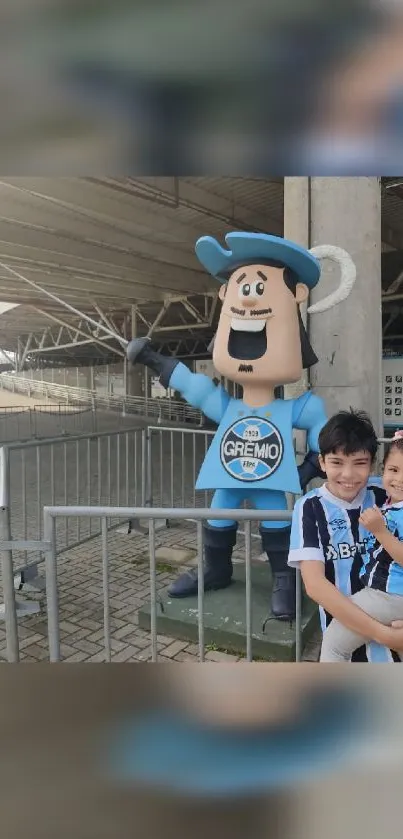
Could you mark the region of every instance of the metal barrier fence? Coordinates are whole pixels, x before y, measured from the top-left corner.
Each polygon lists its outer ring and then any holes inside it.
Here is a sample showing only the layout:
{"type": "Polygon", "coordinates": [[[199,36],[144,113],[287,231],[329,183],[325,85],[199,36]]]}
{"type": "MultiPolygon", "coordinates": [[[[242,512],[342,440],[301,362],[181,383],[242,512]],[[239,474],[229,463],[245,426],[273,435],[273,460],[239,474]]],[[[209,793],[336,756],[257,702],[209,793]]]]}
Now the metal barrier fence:
{"type": "Polygon", "coordinates": [[[110,411],[115,411],[125,414],[134,414],[144,417],[153,418],[159,422],[188,423],[195,425],[202,425],[204,420],[201,412],[180,401],[167,398],[120,396],[109,394],[102,394],[95,390],[56,384],[39,380],[33,380],[7,373],[0,374],[0,387],[13,392],[23,393],[30,396],[34,394],[43,395],[47,398],[73,405],[83,405],[110,411]]]}
{"type": "MultiPolygon", "coordinates": [[[[108,529],[115,528],[124,517],[141,531],[139,519],[151,519],[151,528],[155,528],[155,520],[181,519],[200,524],[203,518],[219,516],[208,509],[211,493],[195,490],[196,475],[213,436],[213,431],[152,426],[148,428],[132,428],[73,436],[66,439],[55,438],[10,444],[0,448],[0,537],[6,558],[2,576],[7,637],[14,620],[10,618],[10,561],[12,569],[13,592],[18,579],[40,590],[44,587],[44,579],[38,577],[38,566],[44,562],[45,537],[42,514],[42,508],[69,509],[69,514],[55,518],[54,546],[57,556],[101,534],[104,547],[106,519],[93,511],[105,509],[118,511],[115,519],[108,516],[108,529]],[[159,509],[149,509],[155,503],[159,509]]],[[[262,512],[238,510],[235,517],[240,523],[245,520],[250,523],[239,533],[244,535],[250,551],[250,540],[260,535],[251,529],[262,519],[262,512]]],[[[22,617],[40,610],[39,603],[23,601],[17,604],[17,616],[22,617]]],[[[223,511],[222,519],[231,517],[231,512],[223,511]]],[[[15,646],[9,653],[15,661],[15,646]]]]}
{"type": "MultiPolygon", "coordinates": [[[[89,504],[128,505],[145,504],[145,443],[144,430],[136,427],[113,431],[97,432],[60,439],[56,437],[43,440],[9,444],[0,448],[1,467],[0,474],[0,498],[6,499],[1,504],[2,508],[7,508],[7,516],[3,515],[3,538],[9,541],[16,540],[13,551],[14,576],[29,569],[31,580],[38,563],[42,560],[41,551],[28,560],[27,552],[16,545],[21,541],[40,542],[43,536],[43,507],[47,505],[89,504]]],[[[68,520],[58,526],[56,545],[59,554],[100,535],[100,525],[94,528],[92,520],[87,519],[84,527],[78,518],[76,522],[68,520]]],[[[112,527],[118,522],[111,522],[112,527]]]]}
{"type": "Polygon", "coordinates": [[[178,506],[184,508],[187,504],[194,507],[202,505],[208,507],[213,493],[209,491],[199,491],[195,489],[198,473],[215,433],[211,430],[197,429],[174,429],[162,426],[150,426],[145,432],[147,461],[146,502],[148,506],[167,506],[172,508],[178,506]]]}
{"type": "MultiPolygon", "coordinates": [[[[55,567],[56,556],[96,536],[102,536],[104,590],[105,648],[110,658],[108,595],[105,580],[108,561],[107,531],[123,521],[149,520],[150,567],[153,610],[152,627],[156,627],[155,598],[155,525],[157,520],[182,520],[197,522],[199,569],[202,555],[201,524],[205,518],[233,519],[244,523],[245,557],[247,568],[246,599],[250,594],[250,544],[254,535],[253,526],[263,519],[291,520],[291,512],[283,513],[258,512],[250,510],[214,511],[208,509],[211,493],[195,490],[196,477],[214,433],[208,430],[152,426],[146,429],[135,427],[68,437],[8,444],[0,448],[0,548],[2,559],[7,638],[14,638],[15,609],[14,578],[21,571],[37,571],[37,565],[47,557],[47,583],[50,588],[50,608],[55,616],[55,567]],[[41,513],[46,506],[45,530],[41,513]],[[46,529],[51,527],[51,539],[46,529]]],[[[300,655],[300,614],[297,621],[297,661],[300,655]]],[[[15,644],[13,640],[8,643],[10,660],[15,660],[15,644]]],[[[56,642],[52,642],[52,656],[56,655],[56,642]]],[[[247,640],[249,656],[252,642],[250,636],[247,640]]],[[[153,642],[153,661],[156,654],[155,638],[153,642]]],[[[246,605],[249,622],[251,603],[246,605]]],[[[201,650],[203,634],[202,626],[199,644],[201,650]]],[[[379,443],[390,442],[382,438],[379,443]]]]}
{"type": "MultiPolygon", "coordinates": [[[[46,439],[7,443],[0,450],[5,465],[1,477],[3,485],[0,491],[8,500],[10,508],[6,536],[8,540],[40,541],[43,536],[42,507],[47,506],[81,504],[150,506],[155,503],[166,507],[182,506],[193,501],[193,506],[208,505],[211,493],[197,493],[194,488],[196,473],[212,436],[212,432],[186,429],[153,427],[146,429],[133,426],[116,430],[97,431],[60,438],[55,435],[46,439]]],[[[94,529],[92,521],[87,519],[84,524],[78,519],[74,522],[70,519],[57,529],[57,551],[63,553],[101,534],[100,526],[94,529]]],[[[16,577],[24,572],[26,581],[35,579],[40,556],[28,558],[27,553],[15,548],[13,553],[16,577]]]]}
{"type": "Polygon", "coordinates": [[[97,431],[97,415],[96,411],[88,407],[67,406],[66,404],[48,404],[44,405],[28,406],[0,406],[0,443],[28,440],[35,438],[53,437],[57,434],[64,435],[78,434],[87,431],[97,431]]]}
{"type": "MultiPolygon", "coordinates": [[[[145,446],[147,467],[146,490],[145,498],[147,506],[185,507],[187,505],[195,507],[210,506],[214,490],[196,490],[197,477],[209,446],[215,434],[214,430],[200,429],[176,429],[160,426],[150,426],[145,431],[146,442],[145,446]]],[[[252,539],[261,540],[256,521],[252,530],[252,539]]],[[[295,496],[288,494],[288,507],[291,511],[295,503],[295,496]]]]}
{"type": "MultiPolygon", "coordinates": [[[[97,519],[101,521],[104,628],[104,644],[106,660],[111,662],[111,622],[109,598],[109,574],[108,521],[148,518],[149,522],[150,589],[151,601],[151,642],[152,662],[158,662],[157,612],[158,600],[155,543],[155,524],[157,519],[197,520],[197,560],[199,585],[197,618],[198,630],[199,662],[203,662],[205,657],[204,630],[203,543],[202,522],[207,519],[237,519],[245,523],[245,570],[246,658],[248,662],[253,661],[251,560],[251,521],[272,520],[290,521],[291,513],[274,511],[216,510],[194,508],[185,509],[175,508],[143,508],[99,506],[95,507],[65,506],[44,508],[44,539],[40,542],[28,541],[16,544],[5,537],[4,522],[4,506],[0,520],[0,545],[5,603],[7,654],[9,662],[19,662],[19,645],[13,574],[12,550],[18,547],[31,551],[41,551],[45,557],[46,587],[48,626],[49,658],[51,662],[60,662],[59,604],[57,578],[57,521],[73,518],[97,519]]],[[[302,604],[301,581],[298,571],[296,583],[297,592],[296,633],[296,660],[301,661],[301,618],[302,604]]]]}

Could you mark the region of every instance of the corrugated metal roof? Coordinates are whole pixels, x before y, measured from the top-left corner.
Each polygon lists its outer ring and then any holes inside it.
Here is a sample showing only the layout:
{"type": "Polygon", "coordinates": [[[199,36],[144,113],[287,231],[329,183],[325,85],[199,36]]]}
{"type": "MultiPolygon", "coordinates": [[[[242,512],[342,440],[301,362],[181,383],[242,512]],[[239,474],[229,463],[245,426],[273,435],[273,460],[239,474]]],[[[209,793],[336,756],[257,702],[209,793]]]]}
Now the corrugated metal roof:
{"type": "MultiPolygon", "coordinates": [[[[145,178],[3,178],[0,182],[0,260],[79,309],[94,315],[93,300],[107,313],[126,313],[132,304],[140,304],[152,319],[166,295],[192,294],[215,290],[216,284],[201,267],[194,254],[194,243],[200,235],[209,234],[221,239],[232,229],[264,230],[281,234],[283,229],[283,179],[222,177],[196,178],[159,177],[145,178]]],[[[49,326],[49,319],[35,311],[35,306],[68,322],[77,320],[62,307],[0,267],[0,300],[23,305],[0,316],[0,347],[15,350],[17,337],[49,326]]],[[[382,214],[384,224],[403,237],[403,211],[402,188],[382,190],[382,214]]]]}
{"type": "Polygon", "coordinates": [[[221,178],[197,178],[193,179],[201,188],[219,196],[229,198],[236,204],[240,204],[253,210],[261,212],[264,217],[275,219],[282,227],[283,221],[283,179],[247,178],[239,178],[223,177],[221,178]]]}
{"type": "MultiPolygon", "coordinates": [[[[218,178],[106,178],[3,178],[0,182],[0,261],[81,311],[94,315],[93,300],[108,314],[126,311],[134,304],[145,306],[155,315],[166,295],[202,293],[216,288],[215,282],[202,268],[195,257],[194,246],[199,235],[209,234],[221,239],[232,229],[270,229],[282,233],[282,183],[272,184],[266,179],[218,178]],[[271,202],[273,218],[267,213],[271,202]]],[[[18,336],[44,329],[51,322],[32,307],[36,307],[69,322],[77,320],[61,306],[0,266],[0,301],[23,304],[0,318],[0,347],[15,350],[18,336]]]]}

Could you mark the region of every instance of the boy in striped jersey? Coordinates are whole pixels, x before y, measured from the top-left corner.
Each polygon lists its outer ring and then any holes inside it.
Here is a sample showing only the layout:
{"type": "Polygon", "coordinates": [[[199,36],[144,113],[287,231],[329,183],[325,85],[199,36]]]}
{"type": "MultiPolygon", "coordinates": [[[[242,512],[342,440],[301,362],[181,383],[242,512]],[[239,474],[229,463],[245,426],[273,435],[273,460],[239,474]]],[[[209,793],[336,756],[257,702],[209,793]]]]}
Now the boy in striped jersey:
{"type": "Polygon", "coordinates": [[[319,604],[323,632],[334,618],[357,635],[365,639],[371,639],[370,643],[354,652],[351,661],[389,662],[400,661],[399,655],[391,650],[403,649],[403,629],[386,625],[371,617],[352,600],[351,596],[364,589],[361,573],[366,546],[364,540],[366,534],[360,526],[360,518],[363,512],[384,505],[387,495],[377,478],[369,479],[378,446],[376,434],[369,417],[363,412],[343,411],[330,418],[319,434],[320,464],[327,477],[324,485],[311,491],[297,501],[293,514],[288,564],[292,567],[300,567],[307,595],[319,604]]]}
{"type": "MultiPolygon", "coordinates": [[[[386,452],[384,462],[383,485],[388,497],[381,511],[376,506],[363,511],[360,518],[360,523],[368,532],[361,578],[365,587],[352,596],[353,601],[369,615],[387,625],[396,625],[399,621],[403,626],[403,432],[397,432],[386,452]]],[[[367,639],[353,631],[334,619],[324,633],[321,655],[321,662],[338,662],[349,661],[352,655],[367,639]]]]}

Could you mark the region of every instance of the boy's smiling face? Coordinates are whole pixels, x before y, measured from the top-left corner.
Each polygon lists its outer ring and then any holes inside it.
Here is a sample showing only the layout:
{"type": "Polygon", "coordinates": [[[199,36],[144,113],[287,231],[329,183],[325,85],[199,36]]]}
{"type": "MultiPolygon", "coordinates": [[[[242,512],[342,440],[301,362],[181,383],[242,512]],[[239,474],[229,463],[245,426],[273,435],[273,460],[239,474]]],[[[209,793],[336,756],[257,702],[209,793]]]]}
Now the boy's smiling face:
{"type": "Polygon", "coordinates": [[[329,491],[335,496],[346,502],[351,502],[367,484],[370,475],[372,463],[371,454],[367,451],[360,451],[350,454],[346,454],[340,449],[323,456],[319,454],[319,460],[321,468],[327,475],[326,485],[329,491]]]}

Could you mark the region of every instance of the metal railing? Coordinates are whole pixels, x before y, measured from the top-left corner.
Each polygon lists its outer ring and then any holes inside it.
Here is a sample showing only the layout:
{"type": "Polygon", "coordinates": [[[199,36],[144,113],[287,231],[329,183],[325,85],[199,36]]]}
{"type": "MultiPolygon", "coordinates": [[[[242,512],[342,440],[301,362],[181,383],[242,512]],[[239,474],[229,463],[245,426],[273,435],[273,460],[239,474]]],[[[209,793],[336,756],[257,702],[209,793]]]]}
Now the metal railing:
{"type": "MultiPolygon", "coordinates": [[[[10,444],[0,448],[0,498],[4,499],[0,514],[0,537],[3,553],[9,551],[3,571],[3,586],[5,605],[9,596],[10,560],[14,580],[20,572],[36,589],[35,578],[49,548],[49,541],[44,529],[42,513],[43,507],[55,511],[52,543],[57,556],[97,536],[102,535],[103,561],[105,566],[106,530],[114,528],[125,519],[144,532],[139,520],[150,520],[149,533],[150,550],[154,542],[156,520],[184,520],[197,523],[198,530],[205,518],[234,519],[246,525],[239,532],[244,535],[249,553],[251,539],[260,538],[257,528],[257,522],[274,515],[249,510],[215,511],[208,509],[211,493],[195,490],[196,476],[214,434],[214,431],[153,426],[92,433],[63,439],[58,438],[10,444]]],[[[17,616],[24,616],[34,604],[23,602],[17,604],[17,616]]],[[[277,520],[290,520],[291,512],[276,514],[277,520]]],[[[300,654],[299,626],[297,626],[297,661],[300,654]]],[[[14,621],[9,609],[6,624],[14,621]]]]}
{"type": "Polygon", "coordinates": [[[184,508],[187,504],[194,507],[202,505],[206,507],[209,505],[213,492],[196,490],[197,475],[216,431],[205,429],[175,429],[165,426],[149,426],[146,430],[147,477],[146,504],[151,507],[155,505],[173,507],[178,506],[184,508]]]}
{"type": "Polygon", "coordinates": [[[52,404],[48,403],[44,405],[26,406],[0,406],[0,443],[29,440],[33,438],[44,438],[49,436],[78,434],[87,431],[97,431],[97,412],[90,407],[72,406],[58,403],[52,404]]]}
{"type": "Polygon", "coordinates": [[[27,379],[21,376],[5,373],[0,375],[0,387],[10,391],[30,395],[37,394],[56,401],[61,401],[69,405],[84,405],[105,410],[138,415],[144,417],[155,418],[158,422],[189,423],[196,425],[202,425],[204,420],[201,412],[180,401],[167,398],[140,397],[103,394],[96,390],[64,385],[38,380],[27,379]]]}
{"type": "MultiPolygon", "coordinates": [[[[46,589],[48,625],[49,658],[52,663],[61,661],[60,650],[59,605],[57,575],[57,520],[75,518],[97,519],[101,521],[103,600],[104,619],[103,623],[105,656],[107,661],[111,662],[111,621],[109,597],[109,569],[108,524],[111,520],[122,520],[147,518],[149,522],[149,545],[151,612],[151,652],[152,662],[158,662],[157,610],[158,606],[157,573],[155,539],[155,524],[157,519],[195,520],[197,525],[198,607],[197,611],[199,662],[205,661],[204,622],[203,549],[203,521],[209,519],[237,519],[244,522],[245,530],[245,604],[246,626],[246,661],[253,662],[253,621],[251,558],[251,521],[273,520],[290,521],[291,512],[235,510],[213,510],[202,508],[155,508],[111,507],[107,506],[85,507],[74,506],[44,507],[44,536],[41,542],[28,541],[16,544],[6,538],[4,525],[6,521],[3,505],[0,517],[0,546],[5,604],[7,656],[9,662],[19,662],[19,646],[13,574],[12,550],[18,546],[30,551],[41,551],[45,557],[46,589]]],[[[301,631],[302,597],[300,572],[297,572],[296,582],[297,604],[295,627],[296,637],[296,660],[300,662],[302,636],[301,631]]]]}
{"type": "MultiPolygon", "coordinates": [[[[167,426],[149,426],[144,432],[146,439],[145,445],[147,470],[145,499],[147,506],[185,507],[187,505],[195,507],[210,506],[215,490],[196,490],[196,483],[198,474],[216,432],[208,429],[173,429],[167,426]]],[[[252,539],[260,541],[260,535],[256,520],[252,529],[252,539]]],[[[292,511],[296,497],[288,493],[288,509],[292,511]]],[[[238,532],[243,533],[242,529],[238,532]]]]}
{"type": "MultiPolygon", "coordinates": [[[[96,432],[63,438],[57,437],[21,443],[13,443],[0,447],[0,497],[6,500],[0,505],[8,510],[3,522],[3,538],[14,543],[13,554],[14,576],[23,573],[32,580],[37,576],[37,566],[43,559],[40,549],[28,558],[27,551],[20,546],[21,542],[41,542],[43,537],[43,507],[48,505],[89,504],[128,505],[145,504],[146,485],[145,480],[145,444],[144,429],[133,427],[112,431],[96,432]]],[[[100,535],[100,524],[95,528],[91,519],[86,520],[85,527],[78,517],[76,521],[66,520],[64,526],[58,526],[56,546],[58,555],[100,535]]],[[[115,527],[118,522],[111,522],[110,526],[115,527]]]]}
{"type": "MultiPolygon", "coordinates": [[[[0,449],[3,464],[0,492],[7,498],[10,509],[4,527],[5,539],[14,541],[13,556],[15,586],[25,585],[36,591],[44,589],[44,579],[38,572],[43,559],[41,552],[22,550],[21,542],[41,542],[43,535],[42,507],[48,505],[89,504],[150,506],[157,482],[160,488],[159,504],[169,506],[185,506],[184,488],[187,502],[192,496],[207,506],[208,501],[206,493],[194,493],[195,461],[185,456],[196,447],[191,434],[197,435],[197,441],[205,440],[201,451],[205,452],[211,433],[192,429],[165,428],[171,444],[170,450],[164,435],[160,434],[159,439],[164,446],[152,449],[153,434],[159,434],[160,428],[125,427],[117,430],[97,431],[65,437],[52,436],[48,438],[7,443],[0,449]],[[164,469],[167,481],[159,483],[164,469]],[[174,458],[178,459],[174,470],[174,458]]],[[[82,520],[78,517],[59,524],[57,532],[57,554],[73,549],[100,535],[102,526],[94,527],[91,519],[82,520]]],[[[40,611],[32,604],[21,600],[18,604],[18,615],[22,617],[32,611],[40,611]]],[[[129,521],[128,532],[134,529],[143,532],[143,525],[137,521],[129,521]]],[[[111,521],[112,529],[119,524],[111,521]]]]}
{"type": "MultiPolygon", "coordinates": [[[[10,508],[7,539],[42,541],[43,533],[42,506],[81,504],[151,506],[155,503],[169,507],[184,507],[186,503],[207,507],[211,494],[194,490],[197,472],[213,435],[210,431],[152,426],[148,428],[130,427],[114,430],[97,431],[65,437],[53,436],[48,438],[6,443],[0,450],[5,465],[1,477],[4,486],[0,490],[7,498],[10,508]]],[[[95,530],[91,519],[87,519],[84,527],[78,517],[75,522],[69,520],[57,530],[57,551],[62,553],[100,535],[100,524],[95,530]]],[[[32,581],[41,559],[39,555],[28,563],[28,554],[14,547],[15,577],[23,573],[32,581]]]]}

